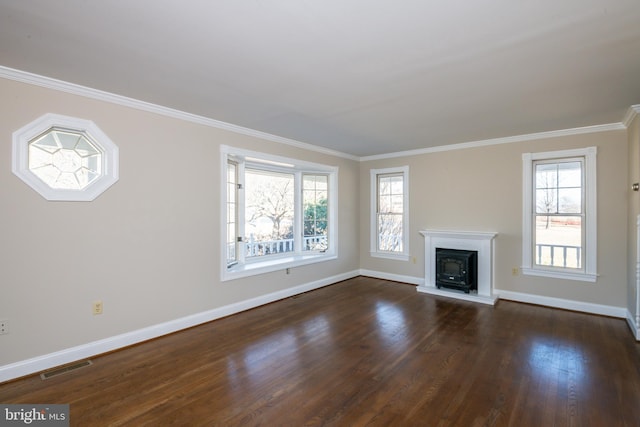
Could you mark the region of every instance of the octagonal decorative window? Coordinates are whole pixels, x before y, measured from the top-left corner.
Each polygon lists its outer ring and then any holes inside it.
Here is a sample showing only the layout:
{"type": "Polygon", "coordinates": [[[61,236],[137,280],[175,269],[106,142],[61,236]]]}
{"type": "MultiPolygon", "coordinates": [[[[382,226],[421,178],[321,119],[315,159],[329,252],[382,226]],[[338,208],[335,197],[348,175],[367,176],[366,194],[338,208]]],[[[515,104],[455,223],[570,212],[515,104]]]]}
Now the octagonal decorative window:
{"type": "Polygon", "coordinates": [[[13,172],[26,183],[48,200],[62,200],[89,201],[94,199],[118,180],[118,148],[93,122],[54,114],[47,114],[13,133],[13,172]]]}

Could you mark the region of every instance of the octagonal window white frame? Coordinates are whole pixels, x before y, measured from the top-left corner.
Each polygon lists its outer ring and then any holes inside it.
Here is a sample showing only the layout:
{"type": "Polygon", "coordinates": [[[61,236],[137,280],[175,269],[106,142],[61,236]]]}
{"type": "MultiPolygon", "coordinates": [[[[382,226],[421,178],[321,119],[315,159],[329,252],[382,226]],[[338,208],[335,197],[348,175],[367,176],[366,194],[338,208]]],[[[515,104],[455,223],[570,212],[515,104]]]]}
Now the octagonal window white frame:
{"type": "Polygon", "coordinates": [[[66,116],[48,113],[19,129],[13,133],[12,168],[13,173],[47,200],[56,201],[92,201],[119,180],[119,149],[104,132],[92,121],[66,116]],[[80,189],[69,189],[53,188],[32,172],[29,167],[29,144],[51,130],[65,130],[74,133],[82,134],[102,151],[100,168],[101,174],[88,185],[80,189]]]}

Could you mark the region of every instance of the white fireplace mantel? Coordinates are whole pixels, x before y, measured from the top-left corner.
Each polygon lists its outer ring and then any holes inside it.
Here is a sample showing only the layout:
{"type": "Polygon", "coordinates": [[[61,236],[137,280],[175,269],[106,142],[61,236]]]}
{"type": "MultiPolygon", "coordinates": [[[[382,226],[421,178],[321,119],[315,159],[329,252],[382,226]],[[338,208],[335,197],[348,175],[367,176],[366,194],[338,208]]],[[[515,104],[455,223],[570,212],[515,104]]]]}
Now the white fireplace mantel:
{"type": "Polygon", "coordinates": [[[420,232],[425,238],[425,283],[417,287],[418,292],[421,292],[494,305],[499,296],[493,294],[494,266],[494,240],[498,233],[491,232],[447,231],[443,230],[421,230],[420,232]],[[435,282],[435,256],[436,248],[442,248],[477,251],[478,255],[477,278],[477,292],[465,293],[461,291],[446,289],[437,289],[435,282]]]}

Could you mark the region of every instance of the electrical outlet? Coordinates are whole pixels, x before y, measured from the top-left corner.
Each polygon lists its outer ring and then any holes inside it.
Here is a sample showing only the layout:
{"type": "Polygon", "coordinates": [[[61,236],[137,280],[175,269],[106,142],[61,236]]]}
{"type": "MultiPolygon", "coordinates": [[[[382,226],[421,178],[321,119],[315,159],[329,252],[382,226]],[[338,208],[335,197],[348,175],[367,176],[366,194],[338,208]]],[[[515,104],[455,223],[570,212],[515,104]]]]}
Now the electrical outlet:
{"type": "Polygon", "coordinates": [[[94,301],[93,304],[93,314],[95,315],[102,314],[103,312],[103,305],[102,301],[94,301]]]}
{"type": "Polygon", "coordinates": [[[518,276],[519,274],[519,268],[517,267],[513,267],[512,270],[512,276],[518,276]]]}
{"type": "Polygon", "coordinates": [[[8,334],[9,332],[9,321],[6,319],[0,319],[0,335],[3,334],[8,334]]]}

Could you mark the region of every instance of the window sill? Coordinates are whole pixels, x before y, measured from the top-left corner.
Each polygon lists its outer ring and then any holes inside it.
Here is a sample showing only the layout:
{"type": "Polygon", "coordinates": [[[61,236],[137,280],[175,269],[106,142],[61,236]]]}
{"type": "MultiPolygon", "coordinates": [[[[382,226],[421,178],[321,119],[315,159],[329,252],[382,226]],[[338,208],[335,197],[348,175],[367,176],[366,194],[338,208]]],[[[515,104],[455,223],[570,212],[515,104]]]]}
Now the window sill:
{"type": "Polygon", "coordinates": [[[405,254],[383,253],[385,252],[370,252],[370,257],[381,258],[403,261],[409,261],[410,258],[409,255],[405,254]]]}
{"type": "Polygon", "coordinates": [[[319,254],[315,253],[302,255],[281,257],[249,262],[243,265],[237,264],[232,267],[223,269],[221,280],[226,281],[253,276],[276,271],[337,259],[336,254],[319,254]]]}
{"type": "Polygon", "coordinates": [[[564,271],[541,269],[532,268],[528,267],[522,267],[522,275],[538,276],[552,278],[571,280],[589,282],[597,282],[598,274],[564,271]]]}

